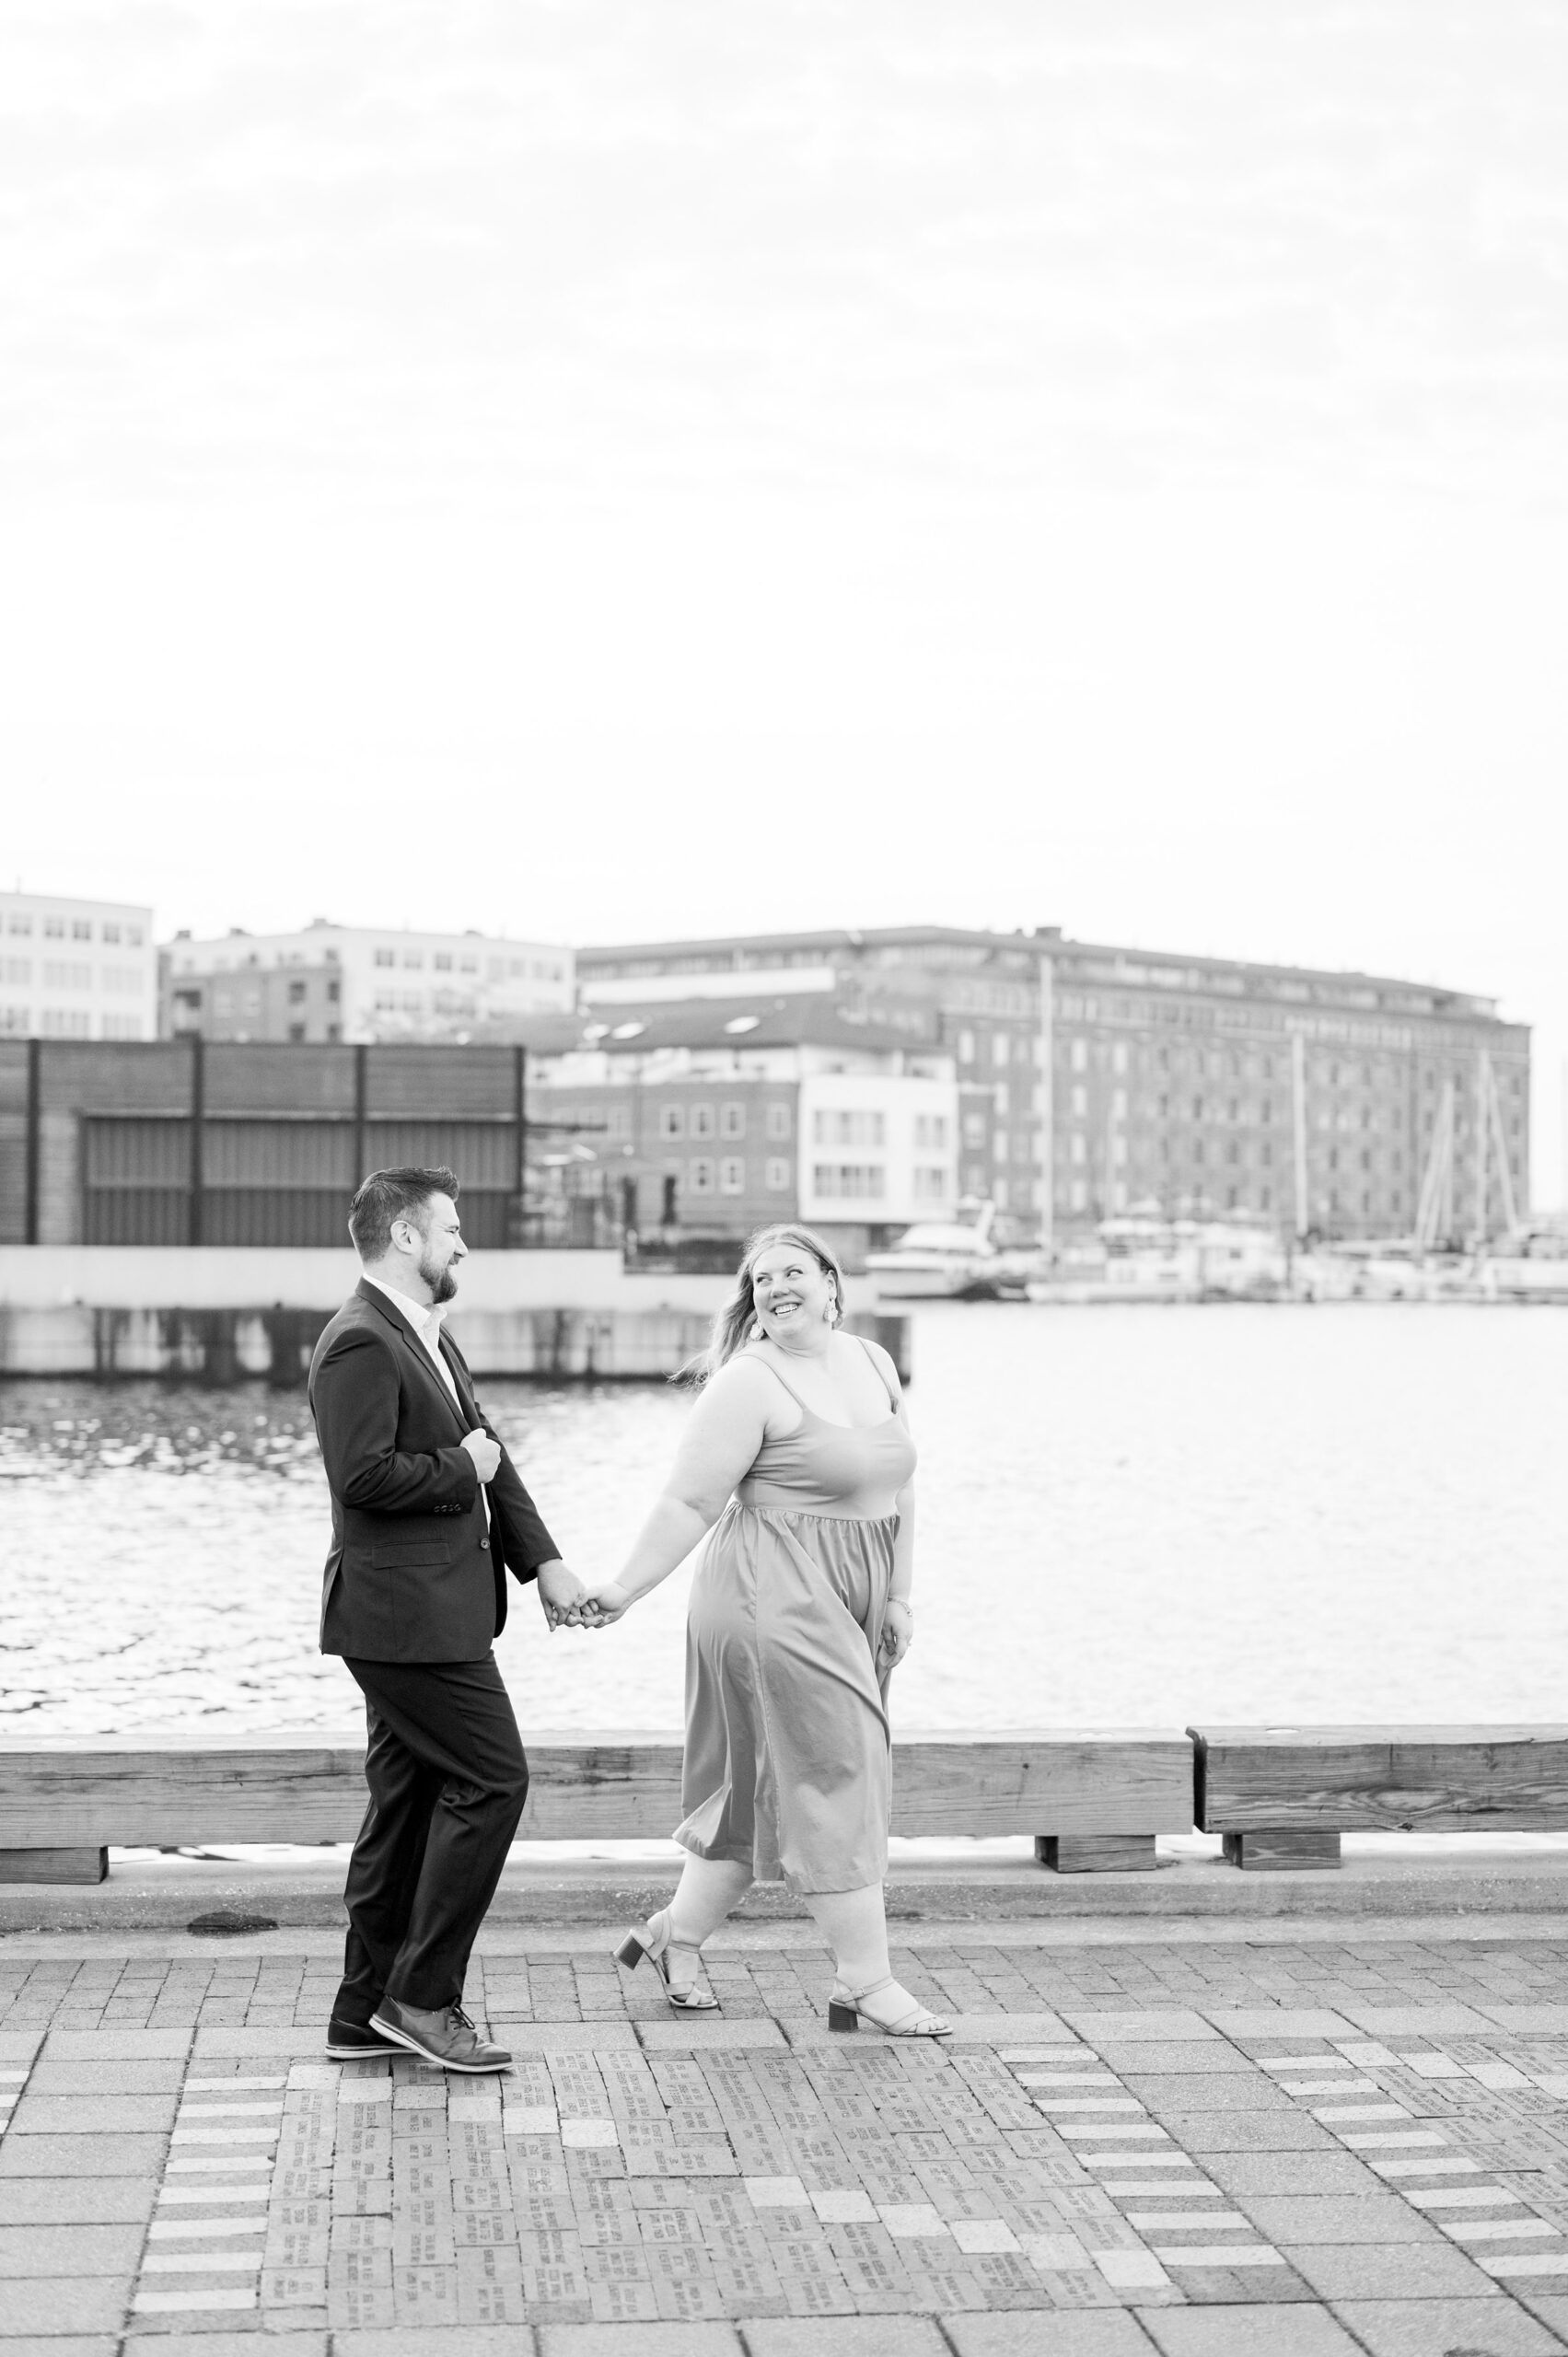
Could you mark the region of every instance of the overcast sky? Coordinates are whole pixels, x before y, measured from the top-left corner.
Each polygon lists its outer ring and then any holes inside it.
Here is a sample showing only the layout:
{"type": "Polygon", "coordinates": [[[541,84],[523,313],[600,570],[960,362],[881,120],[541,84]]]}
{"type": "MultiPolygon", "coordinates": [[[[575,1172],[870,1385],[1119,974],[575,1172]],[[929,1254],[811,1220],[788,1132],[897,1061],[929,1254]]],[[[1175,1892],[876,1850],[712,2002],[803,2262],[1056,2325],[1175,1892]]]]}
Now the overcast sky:
{"type": "Polygon", "coordinates": [[[579,941],[826,923],[1058,923],[1082,937],[1411,973],[1490,993],[1538,1028],[1537,1198],[1561,1200],[1568,997],[1568,11],[1519,0],[1116,5],[721,0],[345,6],[0,0],[0,732],[11,882],[152,900],[161,930],[406,919],[579,941]]]}

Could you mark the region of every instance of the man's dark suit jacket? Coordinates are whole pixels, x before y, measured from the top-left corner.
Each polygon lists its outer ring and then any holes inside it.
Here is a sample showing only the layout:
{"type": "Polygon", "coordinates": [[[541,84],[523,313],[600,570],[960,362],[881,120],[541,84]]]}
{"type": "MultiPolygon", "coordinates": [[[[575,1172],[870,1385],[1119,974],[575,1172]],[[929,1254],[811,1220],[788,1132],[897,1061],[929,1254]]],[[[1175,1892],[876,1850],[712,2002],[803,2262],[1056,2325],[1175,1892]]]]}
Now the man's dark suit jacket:
{"type": "Polygon", "coordinates": [[[325,1569],[320,1633],[321,1651],[374,1661],[412,1663],[484,1659],[507,1618],[506,1569],[525,1583],[559,1553],[505,1450],[488,1490],[489,1531],[476,1469],[461,1439],[477,1427],[497,1437],[477,1406],[463,1354],[443,1331],[438,1344],[454,1376],[461,1408],[453,1400],[423,1343],[382,1292],[364,1279],[321,1335],[309,1368],[309,1397],[331,1494],[332,1540],[325,1569]]]}

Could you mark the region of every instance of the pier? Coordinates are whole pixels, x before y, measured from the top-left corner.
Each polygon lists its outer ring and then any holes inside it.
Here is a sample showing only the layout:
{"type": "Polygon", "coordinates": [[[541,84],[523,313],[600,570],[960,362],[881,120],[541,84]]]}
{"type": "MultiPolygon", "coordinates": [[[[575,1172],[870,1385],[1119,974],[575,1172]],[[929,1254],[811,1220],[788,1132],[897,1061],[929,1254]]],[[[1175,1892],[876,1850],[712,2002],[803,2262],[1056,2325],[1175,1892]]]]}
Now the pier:
{"type": "Polygon", "coordinates": [[[1029,1834],[1028,1855],[972,1864],[904,1854],[889,1881],[895,1970],[956,2026],[943,2047],[827,2032],[828,1967],[814,1929],[776,1888],[760,1889],[709,1948],[718,2014],[672,2017],[652,1976],[617,1970],[612,1935],[670,1884],[673,1862],[617,1858],[607,1846],[668,1831],[679,1747],[666,1738],[536,1738],[531,1810],[470,1974],[470,2009],[516,2056],[500,2080],[451,2081],[411,2057],[331,2064],[319,2049],[341,1957],[341,1849],[211,1855],[221,1844],[346,1840],[360,1805],[359,1747],[349,1736],[12,1742],[0,1782],[0,2250],[15,2346],[102,2357],[146,2336],[171,2337],[180,2357],[238,2357],[240,2332],[296,2357],[1527,2357],[1568,2348],[1568,1857],[1544,1845],[1513,1875],[1430,1855],[1417,1871],[1339,1852],[1368,1829],[1561,1830],[1568,1728],[1056,1729],[1005,1738],[914,1737],[896,1747],[897,1831],[905,1836],[1029,1834]],[[1220,1858],[1171,1857],[1198,1827],[1226,1840],[1220,1858]],[[591,1845],[552,1866],[552,1841],[591,1845]]]}

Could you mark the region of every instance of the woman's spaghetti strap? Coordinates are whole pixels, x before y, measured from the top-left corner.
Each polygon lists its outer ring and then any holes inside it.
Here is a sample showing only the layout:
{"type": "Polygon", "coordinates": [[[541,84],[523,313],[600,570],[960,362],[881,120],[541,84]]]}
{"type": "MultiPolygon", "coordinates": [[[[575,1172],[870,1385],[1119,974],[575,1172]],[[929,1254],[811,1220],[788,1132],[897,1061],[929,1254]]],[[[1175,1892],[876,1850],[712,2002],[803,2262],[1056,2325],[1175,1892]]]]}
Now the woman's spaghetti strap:
{"type": "MultiPolygon", "coordinates": [[[[755,1363],[761,1364],[778,1381],[806,1416],[817,1416],[820,1422],[819,1411],[814,1411],[787,1380],[771,1362],[761,1360],[759,1355],[755,1363]]],[[[749,1351],[741,1354],[752,1355],[749,1351]]]]}
{"type": "Polygon", "coordinates": [[[899,1396],[888,1383],[877,1360],[870,1342],[863,1336],[856,1335],[853,1338],[859,1341],[888,1396],[892,1411],[895,1415],[899,1412],[900,1402],[899,1396]]]}

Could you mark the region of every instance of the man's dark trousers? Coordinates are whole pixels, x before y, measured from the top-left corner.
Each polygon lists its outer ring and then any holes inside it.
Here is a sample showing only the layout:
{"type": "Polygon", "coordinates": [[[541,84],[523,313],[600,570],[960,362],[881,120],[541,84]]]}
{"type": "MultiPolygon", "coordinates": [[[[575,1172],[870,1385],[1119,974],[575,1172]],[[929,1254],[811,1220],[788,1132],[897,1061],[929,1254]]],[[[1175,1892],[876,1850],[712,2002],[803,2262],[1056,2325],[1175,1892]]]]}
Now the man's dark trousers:
{"type": "Polygon", "coordinates": [[[366,1696],[369,1805],[351,1861],[345,1894],[350,1921],[343,1980],[332,2014],[344,2022],[367,2025],[384,1992],[417,2010],[440,2011],[460,2001],[472,1943],[494,1894],[528,1795],[528,1765],[509,1699],[493,1654],[477,1661],[401,1664],[347,1657],[344,1663],[366,1696]]]}

